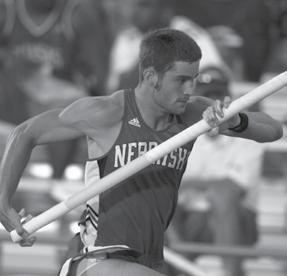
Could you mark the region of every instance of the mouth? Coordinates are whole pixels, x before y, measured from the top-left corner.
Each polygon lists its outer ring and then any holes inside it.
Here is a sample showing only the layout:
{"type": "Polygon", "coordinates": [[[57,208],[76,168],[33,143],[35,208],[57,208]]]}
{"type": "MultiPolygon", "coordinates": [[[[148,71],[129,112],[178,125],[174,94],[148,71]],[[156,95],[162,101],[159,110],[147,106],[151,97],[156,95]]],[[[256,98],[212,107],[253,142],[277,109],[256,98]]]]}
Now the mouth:
{"type": "Polygon", "coordinates": [[[176,101],[183,104],[187,104],[188,100],[189,99],[179,99],[176,101]]]}

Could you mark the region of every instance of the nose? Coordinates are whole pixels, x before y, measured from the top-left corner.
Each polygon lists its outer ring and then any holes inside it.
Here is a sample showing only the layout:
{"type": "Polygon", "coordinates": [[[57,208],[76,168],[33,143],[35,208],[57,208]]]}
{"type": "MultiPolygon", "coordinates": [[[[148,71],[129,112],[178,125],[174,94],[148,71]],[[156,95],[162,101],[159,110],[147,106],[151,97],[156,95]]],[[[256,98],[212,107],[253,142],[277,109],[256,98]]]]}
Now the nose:
{"type": "Polygon", "coordinates": [[[191,80],[189,80],[185,82],[183,88],[183,93],[186,95],[191,96],[193,93],[195,86],[195,81],[191,80]]]}

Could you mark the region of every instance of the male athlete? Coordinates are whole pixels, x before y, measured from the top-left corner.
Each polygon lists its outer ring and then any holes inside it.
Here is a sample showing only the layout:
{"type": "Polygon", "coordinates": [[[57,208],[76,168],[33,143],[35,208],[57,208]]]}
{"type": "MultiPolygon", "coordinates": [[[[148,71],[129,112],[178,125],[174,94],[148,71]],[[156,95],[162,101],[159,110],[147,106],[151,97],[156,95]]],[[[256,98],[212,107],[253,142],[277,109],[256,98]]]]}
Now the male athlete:
{"type": "MultiPolygon", "coordinates": [[[[0,177],[0,220],[8,231],[15,229],[23,238],[19,245],[26,246],[32,245],[35,239],[28,236],[20,222],[20,216],[11,205],[11,198],[16,190],[20,178],[34,146],[87,135],[89,157],[86,168],[86,183],[92,184],[97,162],[99,166],[100,176],[103,177],[134,159],[198,121],[203,117],[213,127],[218,127],[218,118],[224,116],[223,109],[230,103],[211,100],[203,97],[193,97],[193,90],[198,74],[201,51],[195,41],[182,32],[170,29],[159,29],[147,35],[142,41],[140,52],[139,85],[133,90],[128,89],[116,92],[110,96],[86,97],[79,100],[62,110],[51,110],[30,119],[18,126],[10,136],[3,159],[0,177]]],[[[82,222],[83,228],[81,237],[83,246],[82,255],[78,255],[63,267],[61,275],[95,275],[100,276],[131,275],[162,276],[164,231],[168,226],[176,206],[178,189],[194,140],[175,150],[119,185],[101,194],[98,199],[90,201],[82,222]]],[[[250,139],[260,142],[267,142],[277,140],[282,136],[282,125],[266,114],[245,112],[233,117],[219,127],[220,134],[250,139]]]]}

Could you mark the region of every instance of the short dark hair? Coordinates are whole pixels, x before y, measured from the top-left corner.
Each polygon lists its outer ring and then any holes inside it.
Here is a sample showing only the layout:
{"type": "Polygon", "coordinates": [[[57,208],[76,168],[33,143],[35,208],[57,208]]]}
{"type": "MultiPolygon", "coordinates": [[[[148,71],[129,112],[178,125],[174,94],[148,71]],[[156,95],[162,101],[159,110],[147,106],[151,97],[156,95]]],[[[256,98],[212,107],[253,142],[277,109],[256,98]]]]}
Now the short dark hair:
{"type": "Polygon", "coordinates": [[[142,79],[142,74],[144,70],[149,67],[153,67],[158,73],[164,73],[173,66],[174,62],[178,61],[191,62],[189,63],[195,62],[200,60],[202,56],[201,50],[197,43],[189,36],[183,32],[178,30],[163,28],[165,29],[158,29],[148,33],[143,39],[141,43],[140,49],[139,60],[139,64],[140,82],[142,79]]]}

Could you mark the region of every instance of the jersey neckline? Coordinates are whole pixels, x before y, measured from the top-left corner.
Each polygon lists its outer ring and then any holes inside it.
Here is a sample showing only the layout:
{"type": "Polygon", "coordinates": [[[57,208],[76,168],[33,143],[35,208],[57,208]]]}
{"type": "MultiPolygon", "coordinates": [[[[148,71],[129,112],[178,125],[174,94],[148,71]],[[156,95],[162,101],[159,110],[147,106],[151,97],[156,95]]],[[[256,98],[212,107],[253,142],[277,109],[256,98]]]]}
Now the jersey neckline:
{"type": "Polygon", "coordinates": [[[142,124],[143,125],[151,131],[155,133],[163,133],[171,129],[174,125],[176,120],[176,116],[174,114],[170,114],[172,115],[172,120],[170,124],[168,126],[161,130],[157,130],[151,127],[147,124],[143,118],[139,109],[138,106],[137,101],[136,103],[135,89],[130,89],[130,93],[132,93],[132,97],[131,98],[133,102],[136,113],[136,114],[139,118],[142,124]]]}

